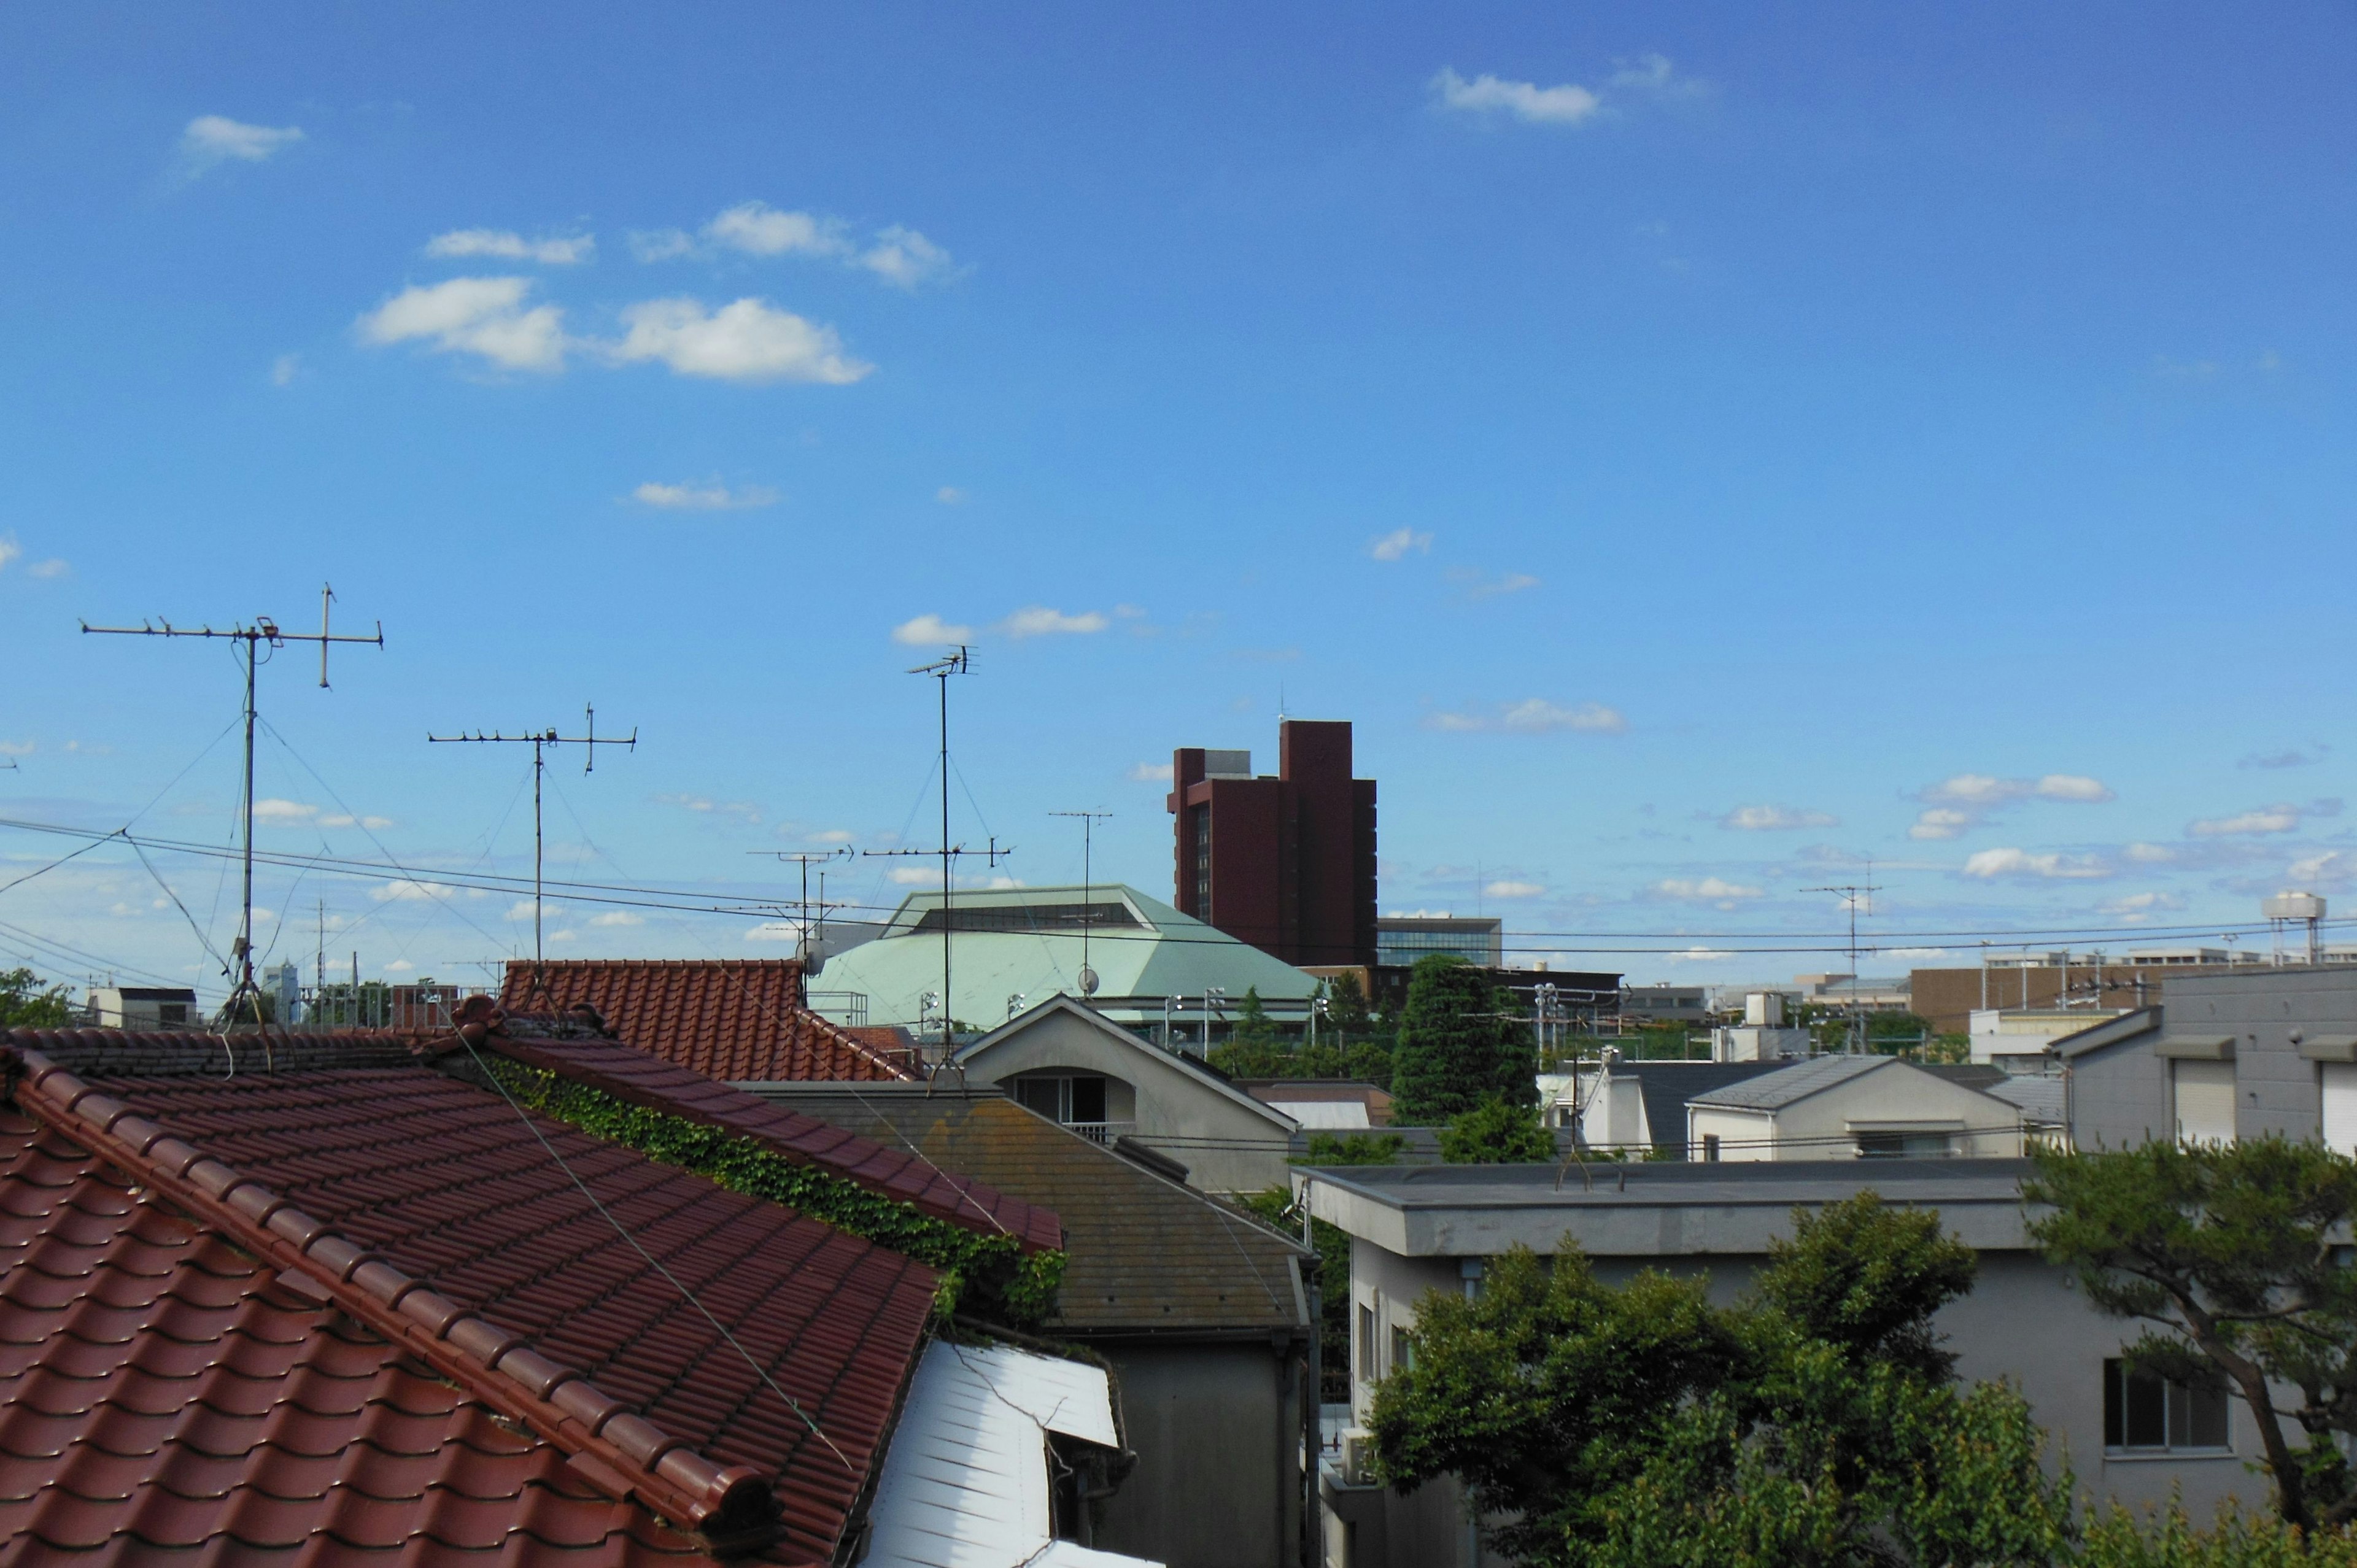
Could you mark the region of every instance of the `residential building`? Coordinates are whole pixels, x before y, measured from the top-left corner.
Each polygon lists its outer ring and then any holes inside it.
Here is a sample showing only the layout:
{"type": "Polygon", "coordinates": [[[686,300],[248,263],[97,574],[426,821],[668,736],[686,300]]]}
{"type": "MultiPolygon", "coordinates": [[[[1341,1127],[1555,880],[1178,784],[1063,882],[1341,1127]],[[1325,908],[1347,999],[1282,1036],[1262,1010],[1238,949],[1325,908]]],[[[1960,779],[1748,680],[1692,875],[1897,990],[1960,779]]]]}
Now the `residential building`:
{"type": "Polygon", "coordinates": [[[1068,1262],[1055,1312],[1037,1332],[1104,1356],[1117,1378],[1126,1444],[1137,1463],[1102,1507],[1095,1545],[1163,1559],[1173,1568],[1302,1563],[1316,1514],[1302,1456],[1316,1450],[1315,1276],[1307,1248],[1225,1204],[1019,1106],[996,1087],[944,1076],[931,1085],[780,1083],[754,1090],[761,1098],[889,1146],[920,1148],[944,1166],[1056,1212],[1062,1222],[1068,1262]]]}
{"type": "Polygon", "coordinates": [[[1234,1080],[1235,1086],[1259,1101],[1284,1112],[1303,1131],[1351,1133],[1388,1127],[1392,1117],[1393,1096],[1369,1082],[1286,1079],[1234,1080]]]}
{"type": "MultiPolygon", "coordinates": [[[[2231,1498],[2263,1509],[2267,1498],[2257,1439],[2244,1413],[2216,1386],[2184,1387],[2126,1376],[2121,1356],[2142,1326],[2097,1314],[2064,1272],[2046,1262],[2025,1231],[2019,1185],[2029,1171],[2024,1160],[1894,1160],[1592,1165],[1566,1179],[1552,1166],[1342,1167],[1296,1174],[1311,1212],[1351,1236],[1350,1298],[1354,1334],[1349,1422],[1362,1431],[1376,1384],[1407,1356],[1419,1303],[1430,1293],[1475,1294],[1491,1259],[1517,1245],[1551,1255],[1566,1238],[1584,1251],[1603,1280],[1620,1284],[1645,1268],[1707,1277],[1714,1300],[1728,1304],[1751,1286],[1774,1240],[1790,1238],[1794,1211],[1812,1212],[1870,1187],[1893,1204],[1938,1211],[1945,1228],[1978,1251],[1975,1288],[1939,1314],[1933,1325],[1964,1380],[2010,1379],[2050,1436],[2049,1463],[2069,1462],[2083,1493],[2142,1511],[2177,1499],[2198,1520],[2231,1498]]],[[[1478,1548],[1456,1484],[1447,1478],[1399,1496],[1351,1461],[1364,1443],[1349,1432],[1320,1478],[1329,1563],[1361,1568],[1502,1568],[1501,1560],[1478,1548]]]]}
{"type": "Polygon", "coordinates": [[[1173,787],[1166,803],[1174,819],[1174,897],[1178,910],[1254,946],[1290,966],[1371,965],[1377,962],[1376,892],[1376,782],[1353,777],[1351,727],[1348,722],[1286,720],[1279,724],[1279,768],[1275,776],[1254,776],[1249,751],[1181,748],[1173,753],[1173,787]]]}
{"type": "Polygon", "coordinates": [[[1645,1157],[1687,1158],[1687,1105],[1697,1096],[1778,1070],[1782,1064],[1776,1060],[1626,1060],[1609,1049],[1603,1060],[1569,1076],[1556,1096],[1543,1107],[1543,1116],[1552,1126],[1577,1129],[1579,1144],[1594,1150],[1645,1157]]]}
{"type": "Polygon", "coordinates": [[[725,1082],[908,1080],[920,1076],[923,1064],[918,1051],[896,1030],[838,1025],[805,1008],[802,965],[796,960],[711,960],[673,961],[616,960],[545,961],[511,961],[506,973],[500,1004],[511,1011],[593,1009],[603,1026],[627,1044],[683,1068],[725,1082]]]}
{"type": "Polygon", "coordinates": [[[196,991],[188,987],[93,987],[88,991],[84,1008],[95,1027],[151,1030],[202,1026],[203,1020],[199,1014],[196,991]]]}
{"type": "Polygon", "coordinates": [[[827,961],[823,975],[827,991],[810,997],[819,1014],[845,1026],[855,1012],[874,1026],[898,1026],[937,1051],[944,983],[944,926],[948,932],[951,998],[961,1036],[978,1035],[1058,993],[1085,998],[1099,1013],[1168,1044],[1201,1050],[1207,1037],[1225,1036],[1247,992],[1256,993],[1273,1018],[1291,1027],[1305,1027],[1318,980],[1264,951],[1122,884],[958,891],[946,907],[938,889],[908,895],[877,937],[827,961]]]}
{"type": "Polygon", "coordinates": [[[1376,963],[1385,967],[1410,968],[1421,959],[1437,953],[1455,957],[1473,965],[1495,970],[1504,968],[1501,918],[1395,913],[1376,918],[1376,963]]]}
{"type": "Polygon", "coordinates": [[[1834,1055],[1814,1058],[1697,1094],[1687,1101],[1686,1142],[1690,1158],[1709,1163],[1918,1157],[2018,1157],[2023,1153],[2021,1108],[1899,1058],[1876,1055],[1834,1055]]]}
{"type": "Polygon", "coordinates": [[[218,1036],[192,1032],[16,1029],[0,1034],[8,1098],[0,1110],[0,1247],[14,1287],[0,1299],[0,1337],[19,1350],[0,1371],[0,1457],[22,1483],[0,1498],[0,1530],[33,1553],[371,1563],[420,1550],[501,1561],[843,1562],[866,1540],[870,1564],[939,1561],[904,1548],[915,1537],[987,1545],[976,1562],[1089,1562],[1090,1500],[1121,1470],[1118,1420],[1102,1371],[1015,1346],[931,1342],[942,1275],[883,1240],[910,1222],[1014,1240],[1020,1255],[1060,1250],[1064,1230],[1054,1211],[659,1061],[568,1017],[502,1018],[483,1000],[445,1031],[218,1036]],[[629,1102],[642,1115],[721,1133],[839,1192],[891,1198],[901,1219],[863,1235],[856,1203],[834,1225],[715,1182],[514,1102],[536,1080],[629,1102]],[[982,1430],[973,1400],[934,1391],[979,1366],[1006,1400],[982,1430]]]}
{"type": "Polygon", "coordinates": [[[1159,1048],[1071,996],[1054,995],[958,1050],[952,1064],[972,1080],[999,1084],[1018,1102],[1089,1137],[1117,1146],[1134,1145],[1157,1155],[1190,1185],[1210,1192],[1254,1193],[1284,1183],[1297,1123],[1186,1055],[1159,1048]]]}
{"type": "Polygon", "coordinates": [[[1975,1064],[1990,1064],[2018,1071],[2042,1072],[2052,1043],[2128,1010],[2120,1008],[2044,1008],[1974,1010],[1968,1020],[1969,1059],[1975,1064]]]}
{"type": "Polygon", "coordinates": [[[2158,1138],[2224,1143],[2273,1133],[2357,1154],[2357,969],[2330,964],[2292,967],[2255,966],[2172,980],[2166,1002],[2115,1017],[2052,1043],[2067,1079],[2071,1137],[2081,1148],[2120,1147],[2158,1138]]]}

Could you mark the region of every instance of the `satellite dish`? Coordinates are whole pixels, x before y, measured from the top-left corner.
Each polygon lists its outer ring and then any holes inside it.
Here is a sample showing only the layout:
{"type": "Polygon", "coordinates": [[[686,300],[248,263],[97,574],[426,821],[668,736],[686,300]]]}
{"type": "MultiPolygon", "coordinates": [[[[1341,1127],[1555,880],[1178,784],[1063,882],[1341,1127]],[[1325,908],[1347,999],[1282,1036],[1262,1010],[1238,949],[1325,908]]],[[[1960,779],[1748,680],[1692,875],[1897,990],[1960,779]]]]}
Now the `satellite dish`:
{"type": "Polygon", "coordinates": [[[1079,973],[1078,980],[1083,996],[1092,996],[1099,988],[1100,981],[1096,972],[1091,968],[1083,966],[1079,973]]]}

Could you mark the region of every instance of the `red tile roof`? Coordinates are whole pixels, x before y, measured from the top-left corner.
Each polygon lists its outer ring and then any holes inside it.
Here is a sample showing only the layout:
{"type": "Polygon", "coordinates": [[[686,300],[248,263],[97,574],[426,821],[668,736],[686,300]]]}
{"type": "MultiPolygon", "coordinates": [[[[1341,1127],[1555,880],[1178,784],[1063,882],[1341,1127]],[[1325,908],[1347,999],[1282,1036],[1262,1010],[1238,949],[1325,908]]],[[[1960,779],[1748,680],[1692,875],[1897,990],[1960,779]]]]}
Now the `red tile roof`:
{"type": "Polygon", "coordinates": [[[643,1509],[601,1494],[568,1469],[563,1449],[500,1421],[497,1412],[194,1221],[145,1198],[95,1157],[15,1111],[0,1110],[0,1528],[16,1561],[101,1552],[157,1563],[201,1555],[256,1563],[291,1559],[308,1548],[319,1557],[380,1560],[405,1548],[422,1557],[496,1551],[521,1568],[559,1563],[639,1565],[701,1557],[694,1542],[643,1509]]]}
{"type": "MultiPolygon", "coordinates": [[[[496,1095],[420,1065],[311,1066],[335,1041],[279,1041],[296,1069],[221,1077],[216,1038],[135,1036],[110,1052],[88,1032],[16,1031],[7,1036],[24,1070],[15,1102],[145,1189],[141,1215],[188,1214],[188,1249],[231,1244],[264,1263],[237,1295],[283,1305],[288,1290],[330,1299],[367,1330],[385,1378],[408,1377],[404,1351],[457,1389],[391,1408],[482,1426],[494,1411],[522,1429],[492,1481],[431,1486],[435,1466],[464,1461],[421,1427],[391,1451],[341,1434],[308,1514],[282,1500],[274,1472],[223,1478],[225,1501],[196,1477],[156,1471],[156,1496],[91,1481],[90,1491],[5,1491],[78,1520],[63,1535],[181,1536],[219,1549],[257,1518],[315,1551],[455,1533],[467,1547],[542,1545],[541,1515],[559,1537],[603,1543],[604,1561],[691,1546],[681,1529],[729,1539],[771,1499],[779,1518],[773,1561],[822,1562],[834,1554],[856,1512],[923,1337],[937,1276],[899,1254],[539,1118],[522,1119],[496,1095]],[[40,1055],[42,1035],[76,1058],[169,1070],[171,1044],[208,1065],[200,1074],[77,1077],[40,1055]],[[629,1497],[653,1512],[564,1513],[549,1487],[629,1497]],[[216,1500],[210,1524],[169,1501],[189,1487],[216,1500]],[[743,1356],[678,1293],[669,1273],[728,1327],[743,1356]],[[637,1240],[619,1235],[575,1178],[637,1240]]],[[[0,1293],[0,1374],[22,1366],[0,1428],[0,1474],[76,1473],[55,1456],[75,1444],[117,1454],[108,1423],[126,1419],[104,1394],[59,1406],[49,1385],[81,1375],[79,1352],[27,1313],[48,1308],[134,1333],[85,1271],[59,1288],[20,1268],[0,1293]]],[[[154,1425],[204,1434],[201,1453],[252,1455],[211,1435],[210,1399],[283,1425],[310,1420],[312,1366],[348,1352],[323,1340],[325,1317],[254,1349],[244,1336],[180,1334],[177,1287],[158,1286],[155,1356],[177,1369],[140,1393],[154,1425]]],[[[30,1245],[46,1260],[91,1234],[77,1208],[53,1206],[30,1245]]],[[[44,1213],[13,1194],[6,1215],[44,1213]]],[[[155,1261],[127,1251],[125,1266],[156,1273],[155,1261]]],[[[392,1419],[366,1403],[347,1422],[392,1419]]],[[[350,1043],[365,1058],[384,1042],[369,1036],[350,1043]]]]}
{"type": "Polygon", "coordinates": [[[887,1032],[845,1030],[805,1008],[801,963],[792,960],[564,961],[539,964],[540,985],[533,986],[533,963],[516,960],[508,968],[500,1004],[515,1013],[559,1013],[584,1004],[593,1006],[615,1036],[632,1047],[719,1081],[902,1081],[920,1076],[914,1055],[887,1032]]]}

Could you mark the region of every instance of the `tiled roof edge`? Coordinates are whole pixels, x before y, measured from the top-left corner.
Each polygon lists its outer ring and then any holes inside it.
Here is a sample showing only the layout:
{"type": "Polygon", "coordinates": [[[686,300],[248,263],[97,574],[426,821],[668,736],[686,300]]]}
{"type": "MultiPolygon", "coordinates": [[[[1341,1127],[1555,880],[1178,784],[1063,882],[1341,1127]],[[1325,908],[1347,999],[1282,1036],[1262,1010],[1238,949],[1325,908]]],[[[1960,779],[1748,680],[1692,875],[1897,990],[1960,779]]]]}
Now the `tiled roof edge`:
{"type": "Polygon", "coordinates": [[[747,1466],[721,1466],[620,1403],[573,1369],[560,1365],[295,1207],[275,1191],[135,1112],[35,1050],[15,1049],[14,1099],[20,1109],[167,1197],[274,1269],[315,1282],[342,1310],[568,1453],[586,1480],[617,1498],[632,1498],[673,1524],[728,1552],[756,1549],[773,1540],[779,1509],[772,1478],[747,1466]]]}
{"type": "Polygon", "coordinates": [[[797,1004],[793,1010],[798,1021],[807,1024],[834,1043],[858,1055],[889,1074],[895,1081],[920,1081],[920,1076],[805,1005],[797,1004]]]}

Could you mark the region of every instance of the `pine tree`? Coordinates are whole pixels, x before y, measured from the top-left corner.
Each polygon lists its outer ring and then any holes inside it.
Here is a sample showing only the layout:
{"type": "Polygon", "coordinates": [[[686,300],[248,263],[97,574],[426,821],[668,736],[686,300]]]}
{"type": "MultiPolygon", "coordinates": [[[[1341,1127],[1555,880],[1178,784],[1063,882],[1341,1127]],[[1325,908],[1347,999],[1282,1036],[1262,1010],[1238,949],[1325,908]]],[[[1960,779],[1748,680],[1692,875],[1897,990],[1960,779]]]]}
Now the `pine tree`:
{"type": "Polygon", "coordinates": [[[1537,1095],[1526,1031],[1502,1017],[1499,996],[1481,971],[1448,954],[1432,954],[1419,961],[1412,973],[1393,1062],[1394,1121],[1398,1125],[1442,1124],[1493,1099],[1513,1105],[1532,1105],[1537,1095]]]}

